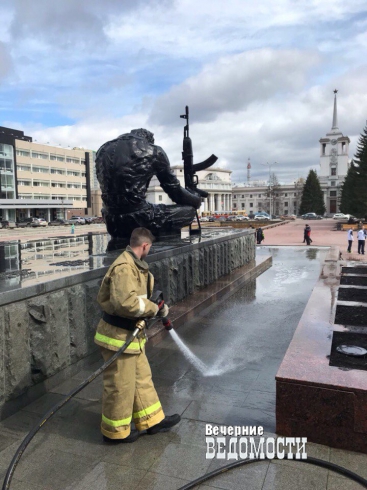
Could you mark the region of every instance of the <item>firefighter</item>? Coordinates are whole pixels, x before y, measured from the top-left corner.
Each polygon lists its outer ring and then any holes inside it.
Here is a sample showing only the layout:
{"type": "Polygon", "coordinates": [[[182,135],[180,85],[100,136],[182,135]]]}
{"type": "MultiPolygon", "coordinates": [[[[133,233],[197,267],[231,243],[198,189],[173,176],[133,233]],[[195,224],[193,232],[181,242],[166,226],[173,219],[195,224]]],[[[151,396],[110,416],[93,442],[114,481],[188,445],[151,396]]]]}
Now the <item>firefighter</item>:
{"type": "MultiPolygon", "coordinates": [[[[151,435],[174,426],[181,420],[179,414],[166,417],[153,384],[151,370],[145,352],[146,335],[144,328],[121,356],[106,369],[103,374],[104,392],[103,390],[101,431],[105,441],[124,442],[135,442],[144,429],[151,435]],[[136,430],[131,430],[131,420],[135,423],[136,430]]],[[[153,291],[154,279],[145,260],[150,250],[154,237],[147,228],[135,228],[131,234],[130,245],[112,264],[104,278],[98,294],[97,300],[103,311],[103,315],[98,325],[94,341],[101,347],[102,355],[105,361],[109,360],[117,350],[122,347],[140,318],[167,317],[170,308],[165,304],[159,306],[149,300],[153,291]]]]}

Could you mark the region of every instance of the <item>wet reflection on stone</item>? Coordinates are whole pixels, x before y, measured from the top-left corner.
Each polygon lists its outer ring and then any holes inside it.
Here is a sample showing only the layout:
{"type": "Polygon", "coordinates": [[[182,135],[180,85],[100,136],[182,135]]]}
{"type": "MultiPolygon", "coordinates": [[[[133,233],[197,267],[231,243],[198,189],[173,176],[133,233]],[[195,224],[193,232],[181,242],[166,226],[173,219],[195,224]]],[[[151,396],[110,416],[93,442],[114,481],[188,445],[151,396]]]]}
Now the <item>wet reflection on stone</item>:
{"type": "MultiPolygon", "coordinates": [[[[19,240],[0,243],[0,292],[33,285],[38,283],[108,266],[114,261],[127,245],[127,241],[118,241],[113,239],[106,233],[87,233],[89,234],[70,237],[55,237],[23,242],[19,240]]],[[[155,242],[148,258],[148,263],[153,254],[170,250],[190,244],[230,235],[238,232],[237,229],[203,229],[202,236],[190,236],[188,232],[183,231],[180,237],[167,238],[155,242]]]]}

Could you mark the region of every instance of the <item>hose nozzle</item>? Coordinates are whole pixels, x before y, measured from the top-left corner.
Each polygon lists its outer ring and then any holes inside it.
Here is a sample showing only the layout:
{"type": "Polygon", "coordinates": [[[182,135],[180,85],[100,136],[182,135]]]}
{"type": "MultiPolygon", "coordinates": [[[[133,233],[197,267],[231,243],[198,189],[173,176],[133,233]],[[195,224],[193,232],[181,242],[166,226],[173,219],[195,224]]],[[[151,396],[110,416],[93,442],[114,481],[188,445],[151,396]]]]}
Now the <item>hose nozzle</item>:
{"type": "Polygon", "coordinates": [[[173,324],[169,318],[167,317],[163,318],[162,319],[162,323],[166,330],[171,330],[173,328],[173,324]]]}

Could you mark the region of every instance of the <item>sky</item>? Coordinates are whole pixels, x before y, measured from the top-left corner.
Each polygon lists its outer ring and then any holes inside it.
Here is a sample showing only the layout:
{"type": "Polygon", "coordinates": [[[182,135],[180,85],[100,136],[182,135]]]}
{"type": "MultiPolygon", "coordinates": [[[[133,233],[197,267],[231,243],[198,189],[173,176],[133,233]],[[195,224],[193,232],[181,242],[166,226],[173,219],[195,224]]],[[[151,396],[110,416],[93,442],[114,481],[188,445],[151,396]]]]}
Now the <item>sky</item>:
{"type": "Polygon", "coordinates": [[[367,4],[365,0],[257,0],[199,0],[0,0],[2,27],[0,34],[0,125],[22,130],[36,142],[97,150],[103,143],[135,128],[144,127],[155,133],[155,143],[164,148],[172,165],[181,163],[183,120],[179,118],[188,104],[190,109],[190,134],[193,144],[195,162],[200,162],[213,153],[218,156],[217,166],[232,170],[232,182],[246,182],[248,158],[252,164],[251,179],[267,180],[270,165],[281,183],[290,183],[301,177],[306,177],[310,169],[319,169],[319,141],[332,127],[334,88],[338,89],[338,121],[341,132],[351,138],[350,159],[355,152],[359,136],[367,122],[367,4]]]}

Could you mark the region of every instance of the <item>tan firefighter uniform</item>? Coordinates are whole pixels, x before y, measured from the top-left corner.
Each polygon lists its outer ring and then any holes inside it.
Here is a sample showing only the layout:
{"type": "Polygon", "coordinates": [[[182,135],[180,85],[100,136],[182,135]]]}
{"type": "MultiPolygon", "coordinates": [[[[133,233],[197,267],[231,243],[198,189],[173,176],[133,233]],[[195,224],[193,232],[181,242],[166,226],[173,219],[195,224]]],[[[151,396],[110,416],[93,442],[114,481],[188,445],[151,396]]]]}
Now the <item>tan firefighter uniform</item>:
{"type": "MultiPolygon", "coordinates": [[[[130,421],[134,421],[136,427],[139,431],[150,428],[163,420],[165,416],[152,381],[151,370],[145,352],[146,335],[144,331],[139,333],[137,337],[116,361],[104,371],[103,376],[104,389],[102,403],[102,417],[101,428],[102,434],[111,439],[122,439],[128,437],[130,433],[130,421]]],[[[149,300],[153,291],[154,279],[148,268],[148,264],[143,260],[139,260],[128,246],[126,251],[121,254],[110,267],[102,283],[97,300],[109,321],[117,320],[126,321],[129,327],[134,326],[138,318],[155,317],[158,311],[158,306],[149,300]]],[[[132,331],[111,324],[101,318],[95,336],[95,343],[101,346],[102,354],[105,361],[111,358],[113,354],[123,346],[132,331]]]]}

